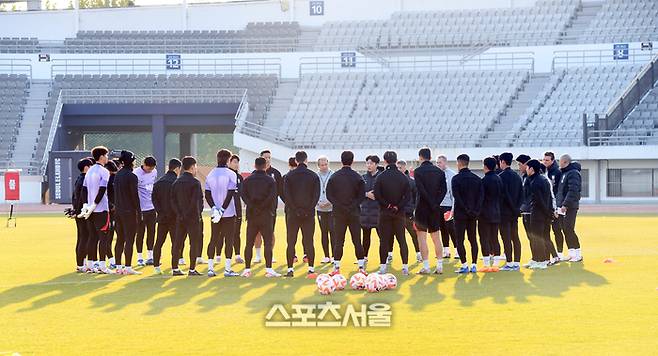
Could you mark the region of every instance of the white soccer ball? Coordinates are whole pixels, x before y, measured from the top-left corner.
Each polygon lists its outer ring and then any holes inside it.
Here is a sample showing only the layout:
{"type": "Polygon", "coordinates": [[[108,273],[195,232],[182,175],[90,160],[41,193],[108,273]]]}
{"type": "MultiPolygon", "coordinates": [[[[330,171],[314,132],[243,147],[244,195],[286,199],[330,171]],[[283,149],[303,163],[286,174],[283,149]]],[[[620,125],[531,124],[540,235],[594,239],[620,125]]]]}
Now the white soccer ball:
{"type": "Polygon", "coordinates": [[[355,290],[361,290],[365,289],[366,278],[367,278],[365,274],[363,273],[359,272],[355,274],[350,278],[350,287],[355,290]]]}
{"type": "Polygon", "coordinates": [[[318,274],[316,278],[316,283],[320,283],[322,281],[327,279],[332,280],[332,278],[329,274],[323,273],[322,274],[318,274]]]}
{"type": "Polygon", "coordinates": [[[386,288],[386,281],[382,274],[374,273],[373,274],[369,274],[366,279],[365,288],[367,291],[372,293],[380,291],[386,288]]]}
{"type": "Polygon", "coordinates": [[[347,282],[346,278],[343,275],[337,274],[333,276],[332,277],[336,287],[336,290],[342,290],[346,287],[347,283],[347,282]]]}
{"type": "Polygon", "coordinates": [[[320,278],[316,280],[317,288],[320,294],[324,295],[328,295],[334,292],[336,288],[335,281],[331,278],[320,278]]]}
{"type": "Polygon", "coordinates": [[[386,285],[386,289],[395,289],[397,286],[397,279],[393,274],[389,273],[388,273],[383,276],[385,280],[386,285]]]}

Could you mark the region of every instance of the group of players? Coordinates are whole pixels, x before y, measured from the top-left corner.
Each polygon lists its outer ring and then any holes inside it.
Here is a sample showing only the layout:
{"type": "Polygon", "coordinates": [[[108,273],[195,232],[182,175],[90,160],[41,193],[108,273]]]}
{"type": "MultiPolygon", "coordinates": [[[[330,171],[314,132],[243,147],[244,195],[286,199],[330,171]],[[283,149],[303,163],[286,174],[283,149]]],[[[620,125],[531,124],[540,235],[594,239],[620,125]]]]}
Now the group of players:
{"type": "Polygon", "coordinates": [[[517,158],[519,173],[511,170],[513,155],[509,152],[483,159],[484,178],[469,171],[470,156],[462,154],[457,157],[457,173],[447,167],[447,157],[440,155],[433,164],[430,148],[419,149],[419,165],[411,175],[394,151],[384,152],[382,166],[377,155],[366,157],[367,172],[361,175],[352,169],[354,154],[348,150],[341,154],[342,169],[332,172],[327,157],[317,158],[318,173],[309,169],[307,152],[299,151],[289,159],[289,170],[284,176],[270,164],[272,154],[266,149],[255,159],[253,172],[245,179],[239,172],[240,158],[225,149],[217,151],[217,165],[206,177],[204,190],[197,178],[197,160],[190,156],[169,160],[166,174],[157,180],[156,159],[147,156],[140,167],[135,168],[135,155],[122,150],[118,158],[110,161],[108,148],[100,146],[92,149],[91,156],[78,161],[80,175],[74,185],[73,204],[69,216],[75,219],[77,230],[76,259],[78,272],[133,275],[142,273],[132,268],[133,249],[136,242],[138,266],[153,265],[157,274],[161,274],[162,248],[169,234],[171,238],[171,266],[173,276],[183,275],[185,241],[189,238],[189,276],[201,275],[196,269],[198,263],[208,263],[208,277],[216,276],[215,268],[224,249],[224,277],[251,276],[251,264],[260,262],[264,244],[265,277],[282,276],[272,268],[276,214],[279,198],[285,205],[287,277],[293,277],[298,235],[301,229],[304,263],[308,264],[307,278],[316,278],[314,237],[317,215],[324,257],[320,262],[333,264],[333,274],[340,273],[346,234],[349,229],[359,270],[365,273],[371,233],[374,228],[380,238],[379,273],[386,273],[393,259],[394,241],[398,242],[402,263],[402,275],[409,275],[406,229],[412,238],[417,262],[422,263],[419,274],[443,273],[443,259],[450,259],[450,240],[456,249],[455,258],[462,263],[456,273],[511,271],[520,270],[521,248],[517,223],[520,216],[530,242],[531,260],[523,266],[532,269],[543,269],[563,261],[582,262],[575,223],[579,205],[581,184],[580,165],[564,154],[557,163],[553,152],[546,152],[541,162],[521,153],[517,158]],[[207,260],[202,259],[204,198],[210,209],[211,236],[206,249],[207,260]],[[243,201],[246,206],[246,240],[243,259],[240,253],[243,201]],[[432,238],[437,266],[431,271],[427,235],[432,238]],[[235,252],[235,263],[246,264],[241,274],[231,269],[235,252]],[[469,266],[464,243],[468,238],[472,260],[469,266]],[[477,269],[479,249],[482,253],[483,267],[477,269]],[[145,235],[148,255],[142,255],[145,235]],[[565,238],[569,255],[562,254],[565,238]],[[550,236],[551,226],[555,237],[555,245],[550,236]],[[112,249],[115,232],[118,238],[112,249]],[[503,253],[498,237],[503,241],[503,253]]]}

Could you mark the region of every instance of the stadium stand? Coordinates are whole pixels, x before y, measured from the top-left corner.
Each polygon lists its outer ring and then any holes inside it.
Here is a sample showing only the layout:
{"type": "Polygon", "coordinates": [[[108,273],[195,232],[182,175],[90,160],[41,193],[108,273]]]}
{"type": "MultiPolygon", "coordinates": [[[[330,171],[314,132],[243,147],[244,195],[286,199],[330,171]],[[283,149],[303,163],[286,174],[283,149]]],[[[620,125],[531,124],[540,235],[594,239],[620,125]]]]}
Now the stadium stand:
{"type": "Polygon", "coordinates": [[[642,68],[642,64],[619,64],[615,65],[587,66],[556,70],[552,75],[551,85],[557,84],[550,88],[547,98],[543,103],[539,104],[539,108],[528,116],[528,122],[521,122],[519,130],[513,142],[517,146],[559,145],[566,146],[578,146],[583,145],[583,113],[593,118],[594,114],[604,114],[607,109],[642,68]]]}
{"type": "Polygon", "coordinates": [[[19,38],[15,37],[0,37],[0,53],[38,53],[39,51],[38,44],[39,46],[39,40],[36,38],[27,38],[23,37],[19,38]]]}
{"type": "Polygon", "coordinates": [[[175,51],[185,53],[224,53],[247,52],[284,52],[295,51],[299,42],[300,28],[298,22],[257,22],[248,24],[244,30],[198,30],[176,31],[82,31],[78,33],[76,38],[67,38],[64,42],[64,53],[159,53],[175,51]]]}
{"type": "Polygon", "coordinates": [[[0,74],[0,162],[8,162],[12,157],[11,153],[20,127],[26,101],[29,84],[27,75],[16,75],[0,74]]]}
{"type": "Polygon", "coordinates": [[[534,6],[525,8],[482,9],[466,10],[410,12],[396,12],[387,20],[374,20],[329,22],[323,25],[315,50],[343,50],[361,47],[383,49],[405,48],[458,47],[480,45],[512,46],[517,45],[543,45],[556,44],[574,16],[580,4],[580,0],[540,0],[534,6]]]}
{"type": "Polygon", "coordinates": [[[601,9],[580,36],[579,43],[600,43],[622,41],[642,41],[655,40],[658,35],[658,3],[654,0],[608,0],[602,3],[601,9]]]}
{"type": "Polygon", "coordinates": [[[658,132],[658,91],[654,88],[644,97],[640,103],[628,116],[620,125],[613,135],[616,136],[615,143],[629,145],[651,144],[655,145],[658,144],[658,136],[655,136],[658,132]]]}
{"type": "Polygon", "coordinates": [[[340,73],[335,74],[325,73],[304,75],[281,129],[281,135],[278,139],[296,147],[330,148],[342,142],[359,147],[369,147],[390,145],[415,147],[422,143],[439,142],[448,147],[478,145],[481,136],[518,91],[521,84],[529,78],[528,70],[467,71],[426,72],[340,73]],[[469,105],[477,101],[477,106],[469,105]]]}

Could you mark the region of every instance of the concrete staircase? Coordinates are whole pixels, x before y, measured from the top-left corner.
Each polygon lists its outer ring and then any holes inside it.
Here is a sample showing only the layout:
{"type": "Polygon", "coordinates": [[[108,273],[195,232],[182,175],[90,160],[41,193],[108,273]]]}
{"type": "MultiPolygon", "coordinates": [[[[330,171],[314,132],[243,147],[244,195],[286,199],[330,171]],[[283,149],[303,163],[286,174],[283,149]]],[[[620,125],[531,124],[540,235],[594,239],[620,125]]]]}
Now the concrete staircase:
{"type": "Polygon", "coordinates": [[[48,95],[51,85],[51,80],[41,80],[33,79],[30,85],[25,111],[21,123],[12,157],[12,159],[17,166],[26,167],[34,163],[41,163],[34,161],[40,159],[34,157],[36,146],[40,131],[44,114],[47,106],[48,95]]]}
{"type": "Polygon", "coordinates": [[[301,32],[299,40],[299,44],[297,47],[297,51],[301,52],[308,51],[313,51],[314,46],[317,42],[318,37],[321,31],[321,27],[301,27],[301,32]]]}
{"type": "Polygon", "coordinates": [[[266,128],[273,130],[278,130],[284,122],[296,93],[299,83],[299,79],[281,79],[275,96],[266,114],[266,117],[263,126],[266,128]]]}
{"type": "Polygon", "coordinates": [[[577,44],[579,38],[588,27],[590,23],[601,9],[603,5],[603,1],[589,1],[587,2],[583,1],[582,6],[576,13],[576,15],[572,22],[568,25],[565,32],[561,36],[557,43],[561,44],[577,44]]]}
{"type": "Polygon", "coordinates": [[[533,103],[550,78],[551,73],[534,73],[522,87],[517,96],[512,100],[510,105],[494,124],[491,129],[482,140],[480,144],[481,147],[494,147],[509,146],[515,134],[515,126],[520,120],[527,119],[523,116],[533,103]]]}

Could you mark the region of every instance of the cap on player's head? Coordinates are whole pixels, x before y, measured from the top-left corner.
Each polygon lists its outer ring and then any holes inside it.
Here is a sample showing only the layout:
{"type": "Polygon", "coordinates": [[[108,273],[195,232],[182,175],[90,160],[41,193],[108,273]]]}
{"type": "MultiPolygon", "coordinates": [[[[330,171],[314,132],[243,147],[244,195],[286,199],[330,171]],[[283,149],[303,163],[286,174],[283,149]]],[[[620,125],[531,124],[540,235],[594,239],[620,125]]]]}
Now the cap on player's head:
{"type": "Polygon", "coordinates": [[[258,157],[257,159],[256,157],[254,164],[256,169],[259,170],[265,170],[266,165],[266,161],[264,158],[260,157],[258,157]]]}
{"type": "Polygon", "coordinates": [[[297,151],[295,155],[295,159],[298,164],[301,164],[306,162],[308,158],[308,156],[306,152],[304,151],[297,151]]]}
{"type": "Polygon", "coordinates": [[[509,152],[505,152],[501,154],[500,155],[499,157],[501,161],[506,163],[509,167],[511,165],[513,158],[513,154],[509,152]]]}
{"type": "Polygon", "coordinates": [[[527,163],[531,160],[530,156],[529,156],[525,154],[519,154],[521,155],[517,156],[516,161],[522,164],[526,164],[527,163]]]}
{"type": "Polygon", "coordinates": [[[156,167],[156,163],[157,165],[156,159],[152,156],[146,156],[143,161],[143,165],[149,167],[156,167]]]}
{"type": "Polygon", "coordinates": [[[490,171],[494,171],[496,168],[496,159],[493,157],[486,157],[483,161],[483,165],[490,171]]]}
{"type": "Polygon", "coordinates": [[[228,163],[232,155],[231,151],[230,151],[226,149],[222,149],[218,151],[216,155],[217,161],[218,166],[226,166],[228,163]]]}
{"type": "Polygon", "coordinates": [[[77,166],[80,172],[84,172],[85,167],[90,167],[94,165],[94,162],[89,158],[83,158],[79,160],[77,166]]]}
{"type": "Polygon", "coordinates": [[[109,172],[114,173],[118,171],[118,167],[116,165],[114,161],[110,160],[105,164],[105,168],[108,169],[109,172]]]}
{"type": "Polygon", "coordinates": [[[343,166],[350,166],[353,164],[354,158],[354,153],[351,151],[343,151],[341,154],[341,162],[343,166]]]}
{"type": "Polygon", "coordinates": [[[128,150],[122,150],[120,154],[119,160],[123,165],[132,166],[132,165],[135,160],[135,158],[134,153],[128,150]]]}
{"type": "Polygon", "coordinates": [[[395,164],[397,161],[397,153],[394,151],[386,151],[383,157],[387,165],[395,164]]]}
{"type": "Polygon", "coordinates": [[[468,166],[470,161],[470,157],[466,154],[459,154],[461,155],[457,156],[457,161],[466,167],[468,166]]]}
{"type": "Polygon", "coordinates": [[[182,166],[182,162],[178,159],[177,158],[173,158],[169,161],[168,165],[168,169],[169,171],[173,171],[181,167],[182,166]]]}
{"type": "Polygon", "coordinates": [[[108,154],[110,152],[109,151],[106,147],[102,146],[97,146],[93,148],[92,148],[91,152],[93,159],[97,162],[103,156],[108,154]]]}
{"type": "Polygon", "coordinates": [[[379,164],[380,162],[380,158],[376,155],[370,155],[366,157],[365,162],[370,161],[376,164],[379,164]]]}
{"type": "Polygon", "coordinates": [[[424,147],[420,149],[418,153],[419,157],[425,160],[431,160],[431,152],[430,148],[426,147],[424,147]]]}
{"type": "Polygon", "coordinates": [[[197,160],[194,157],[190,156],[185,156],[182,160],[182,166],[183,170],[188,171],[195,165],[197,164],[197,160]]]}
{"type": "Polygon", "coordinates": [[[526,162],[528,167],[533,169],[534,171],[534,173],[541,174],[541,167],[543,166],[539,161],[535,159],[532,159],[526,162]]]}

